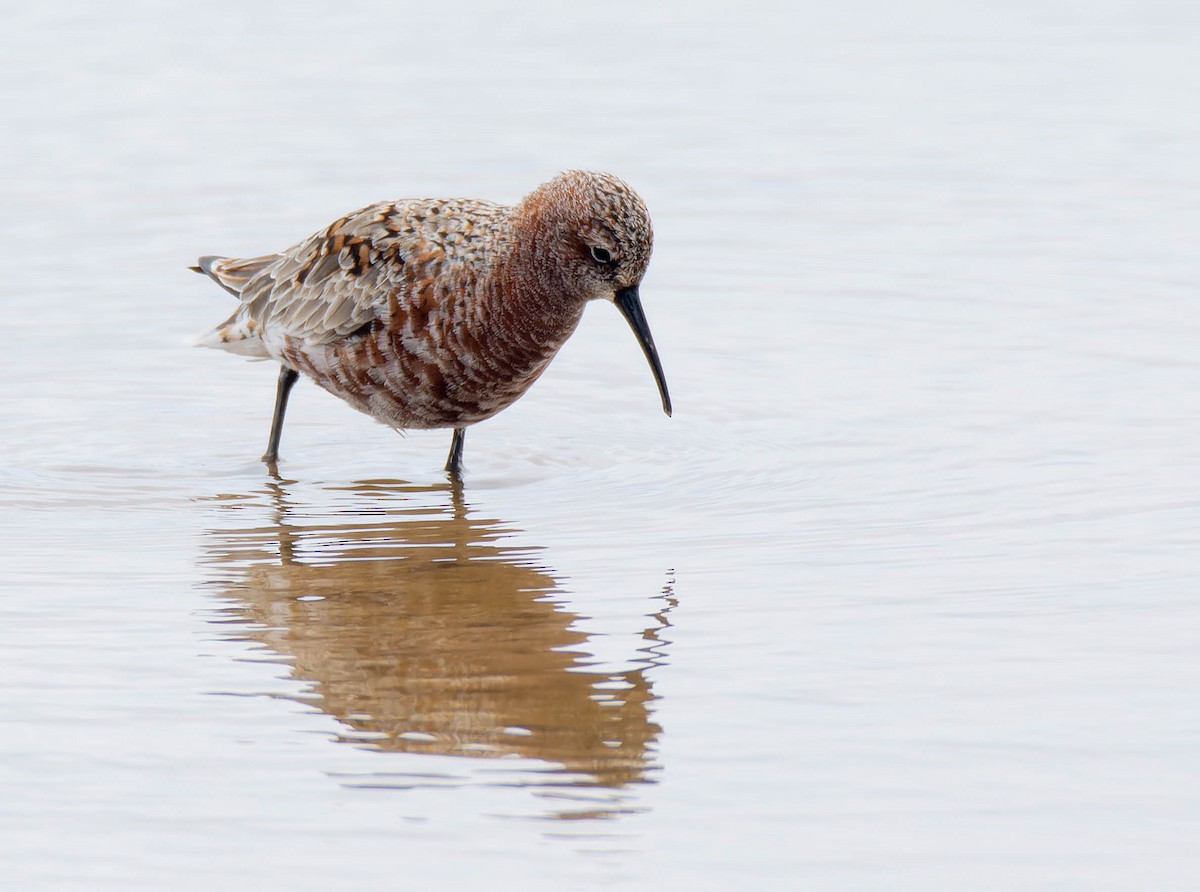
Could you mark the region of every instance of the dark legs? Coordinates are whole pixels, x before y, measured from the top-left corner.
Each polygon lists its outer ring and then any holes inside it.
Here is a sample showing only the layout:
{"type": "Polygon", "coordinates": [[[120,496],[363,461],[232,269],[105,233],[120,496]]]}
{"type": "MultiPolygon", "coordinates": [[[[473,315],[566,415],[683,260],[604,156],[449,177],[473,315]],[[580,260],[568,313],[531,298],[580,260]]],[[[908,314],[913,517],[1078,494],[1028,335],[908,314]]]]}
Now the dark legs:
{"type": "MultiPolygon", "coordinates": [[[[278,452],[289,395],[299,376],[296,371],[281,364],[277,385],[277,393],[268,446],[262,457],[263,462],[274,465],[278,460],[278,452]]],[[[465,438],[465,428],[455,428],[445,469],[455,480],[460,477],[465,438]]]]}
{"type": "Polygon", "coordinates": [[[278,449],[280,441],[284,417],[290,392],[298,378],[298,372],[285,366],[281,366],[277,387],[277,393],[268,447],[261,460],[267,463],[275,463],[278,459],[278,449]]]}
{"type": "Polygon", "coordinates": [[[460,476],[461,464],[465,438],[465,428],[454,428],[453,437],[450,451],[445,469],[452,477],[457,478],[460,476]]]}

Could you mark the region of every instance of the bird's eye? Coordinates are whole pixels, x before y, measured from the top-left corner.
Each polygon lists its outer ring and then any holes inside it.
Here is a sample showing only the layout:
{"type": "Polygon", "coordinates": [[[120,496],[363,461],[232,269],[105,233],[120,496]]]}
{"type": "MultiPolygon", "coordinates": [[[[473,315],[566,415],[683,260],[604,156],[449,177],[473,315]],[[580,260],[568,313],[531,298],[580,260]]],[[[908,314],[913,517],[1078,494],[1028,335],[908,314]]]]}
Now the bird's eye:
{"type": "Polygon", "coordinates": [[[612,255],[607,249],[597,246],[590,246],[590,253],[593,260],[600,264],[607,264],[612,262],[612,255]]]}

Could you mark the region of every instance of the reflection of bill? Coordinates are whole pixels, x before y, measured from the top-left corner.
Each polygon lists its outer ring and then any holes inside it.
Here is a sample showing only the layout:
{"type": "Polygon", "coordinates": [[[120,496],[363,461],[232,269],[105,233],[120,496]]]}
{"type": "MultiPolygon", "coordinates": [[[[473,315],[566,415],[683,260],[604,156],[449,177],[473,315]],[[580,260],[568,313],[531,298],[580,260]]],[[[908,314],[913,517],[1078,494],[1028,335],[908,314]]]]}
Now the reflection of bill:
{"type": "MultiPolygon", "coordinates": [[[[317,704],[347,728],[342,739],[381,750],[479,757],[524,757],[555,763],[556,784],[615,787],[650,780],[652,744],[661,729],[650,720],[651,689],[645,670],[661,662],[669,595],[660,601],[636,669],[618,673],[591,672],[584,667],[586,635],[570,628],[577,618],[554,603],[557,581],[536,565],[537,550],[504,544],[513,531],[492,520],[472,518],[458,487],[363,484],[348,494],[351,508],[321,512],[288,506],[287,483],[274,484],[274,521],[257,527],[213,531],[207,549],[210,563],[219,564],[236,612],[252,622],[243,634],[292,659],[294,676],[312,681],[317,704]]],[[[245,500],[232,501],[248,514],[245,500]]]]}

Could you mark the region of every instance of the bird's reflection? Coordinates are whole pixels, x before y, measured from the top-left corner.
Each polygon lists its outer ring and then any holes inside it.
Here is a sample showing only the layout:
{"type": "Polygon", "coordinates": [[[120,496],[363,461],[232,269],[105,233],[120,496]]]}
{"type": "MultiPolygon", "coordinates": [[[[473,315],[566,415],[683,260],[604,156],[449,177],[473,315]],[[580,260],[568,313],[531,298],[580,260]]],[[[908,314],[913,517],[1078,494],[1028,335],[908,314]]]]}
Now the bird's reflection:
{"type": "MultiPolygon", "coordinates": [[[[653,610],[631,670],[612,673],[588,671],[587,635],[572,627],[579,619],[554,601],[559,583],[538,564],[539,550],[510,544],[515,531],[496,520],[473,517],[458,484],[420,487],[398,482],[369,482],[313,495],[335,506],[305,507],[293,484],[279,479],[257,494],[219,497],[224,527],[210,532],[205,552],[231,605],[221,611],[221,622],[237,621],[238,636],[258,642],[291,662],[293,676],[311,683],[311,701],[340,722],[340,740],[383,751],[489,758],[518,757],[540,760],[537,784],[556,788],[618,788],[652,779],[654,742],[661,729],[651,719],[652,692],[646,671],[664,660],[662,633],[672,601],[669,589],[647,602],[653,610]]],[[[386,783],[377,775],[356,780],[365,785],[412,786],[412,775],[395,775],[386,783]]],[[[558,810],[557,816],[580,817],[622,809],[558,810]]],[[[495,783],[514,783],[499,772],[495,783]]]]}

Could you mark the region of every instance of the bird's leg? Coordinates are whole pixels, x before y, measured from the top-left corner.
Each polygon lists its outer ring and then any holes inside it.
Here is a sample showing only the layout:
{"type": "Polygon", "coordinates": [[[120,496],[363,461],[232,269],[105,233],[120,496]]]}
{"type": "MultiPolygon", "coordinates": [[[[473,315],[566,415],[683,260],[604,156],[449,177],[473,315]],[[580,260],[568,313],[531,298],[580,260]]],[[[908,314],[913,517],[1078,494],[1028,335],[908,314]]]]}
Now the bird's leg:
{"type": "Polygon", "coordinates": [[[461,461],[463,452],[465,437],[465,428],[455,428],[453,434],[452,442],[445,469],[453,478],[459,478],[461,471],[461,461]]]}
{"type": "Polygon", "coordinates": [[[278,459],[278,450],[286,408],[290,392],[298,378],[298,373],[285,365],[281,365],[277,386],[277,393],[268,446],[266,451],[262,457],[262,461],[271,464],[275,463],[278,459]]]}

